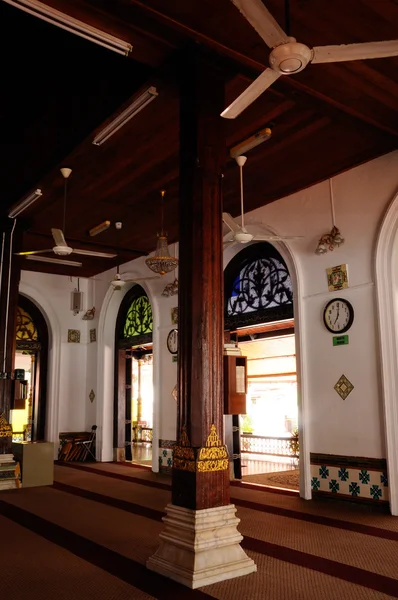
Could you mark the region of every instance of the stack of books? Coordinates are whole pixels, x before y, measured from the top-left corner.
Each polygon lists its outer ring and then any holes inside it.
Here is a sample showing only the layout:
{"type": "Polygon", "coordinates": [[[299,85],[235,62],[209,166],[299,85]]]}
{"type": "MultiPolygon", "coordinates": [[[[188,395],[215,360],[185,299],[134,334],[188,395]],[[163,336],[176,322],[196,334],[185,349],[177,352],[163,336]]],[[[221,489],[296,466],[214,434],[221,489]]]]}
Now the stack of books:
{"type": "Polygon", "coordinates": [[[19,463],[14,460],[13,454],[0,454],[0,491],[7,489],[13,489],[21,487],[20,471],[20,467],[19,463]]]}
{"type": "Polygon", "coordinates": [[[239,347],[234,343],[224,343],[224,355],[239,356],[243,355],[239,347]]]}

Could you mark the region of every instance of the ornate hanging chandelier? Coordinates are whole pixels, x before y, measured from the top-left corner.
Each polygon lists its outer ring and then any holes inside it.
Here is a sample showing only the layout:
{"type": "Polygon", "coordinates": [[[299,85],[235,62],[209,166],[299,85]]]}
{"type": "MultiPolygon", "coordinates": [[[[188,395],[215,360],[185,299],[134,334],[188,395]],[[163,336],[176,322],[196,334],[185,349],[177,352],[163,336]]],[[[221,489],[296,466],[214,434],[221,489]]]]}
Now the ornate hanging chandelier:
{"type": "Polygon", "coordinates": [[[169,255],[167,236],[163,229],[163,207],[165,192],[163,189],[161,192],[161,231],[158,235],[157,248],[156,246],[155,254],[145,260],[146,265],[154,272],[163,275],[175,269],[178,265],[178,259],[169,255]]]}

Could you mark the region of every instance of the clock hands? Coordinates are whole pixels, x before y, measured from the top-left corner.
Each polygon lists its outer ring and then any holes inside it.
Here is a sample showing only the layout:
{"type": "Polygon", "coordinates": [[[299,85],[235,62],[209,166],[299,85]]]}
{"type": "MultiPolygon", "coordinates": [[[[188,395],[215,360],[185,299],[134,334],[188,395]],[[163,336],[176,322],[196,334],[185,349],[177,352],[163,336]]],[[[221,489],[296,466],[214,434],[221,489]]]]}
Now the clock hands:
{"type": "Polygon", "coordinates": [[[334,323],[335,325],[339,317],[339,307],[338,309],[336,319],[335,319],[334,323]]]}

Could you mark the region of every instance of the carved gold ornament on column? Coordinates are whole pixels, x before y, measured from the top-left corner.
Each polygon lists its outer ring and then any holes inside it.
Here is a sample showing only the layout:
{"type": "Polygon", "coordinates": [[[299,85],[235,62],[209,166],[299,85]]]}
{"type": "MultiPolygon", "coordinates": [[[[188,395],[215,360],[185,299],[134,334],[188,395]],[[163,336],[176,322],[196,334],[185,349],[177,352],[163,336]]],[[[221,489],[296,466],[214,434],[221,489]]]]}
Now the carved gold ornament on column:
{"type": "Polygon", "coordinates": [[[182,428],[179,443],[174,449],[173,456],[173,466],[175,469],[195,472],[212,472],[226,470],[229,468],[229,461],[226,446],[222,444],[221,440],[217,433],[215,425],[212,423],[205,447],[196,448],[192,448],[187,434],[185,424],[182,428]]]}

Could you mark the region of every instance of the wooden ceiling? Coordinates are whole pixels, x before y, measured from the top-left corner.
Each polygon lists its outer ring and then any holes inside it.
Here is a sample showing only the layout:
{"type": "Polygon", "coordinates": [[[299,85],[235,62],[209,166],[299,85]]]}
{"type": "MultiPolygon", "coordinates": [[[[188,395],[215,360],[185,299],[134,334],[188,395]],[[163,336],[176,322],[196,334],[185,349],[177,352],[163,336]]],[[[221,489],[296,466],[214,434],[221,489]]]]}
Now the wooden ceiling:
{"type": "MultiPolygon", "coordinates": [[[[131,43],[134,49],[127,59],[0,2],[0,25],[3,62],[0,113],[2,132],[2,212],[39,186],[44,195],[23,214],[23,251],[52,247],[50,228],[63,226],[61,165],[72,167],[67,203],[66,240],[77,248],[117,252],[117,259],[75,257],[84,264],[81,269],[20,260],[24,269],[88,277],[154,250],[160,223],[160,189],[166,188],[165,225],[171,243],[178,240],[179,101],[178,88],[170,73],[179,56],[193,43],[219,61],[227,75],[226,106],[267,66],[268,48],[229,0],[45,0],[47,4],[131,43]],[[150,85],[156,85],[159,96],[102,146],[92,145],[93,137],[133,96],[150,85]],[[93,239],[87,230],[108,219],[113,226],[93,239]],[[123,221],[123,231],[115,231],[114,221],[123,221]]],[[[272,138],[249,152],[245,173],[245,208],[247,212],[327,178],[398,147],[398,57],[336,64],[311,65],[295,76],[281,78],[236,120],[226,120],[226,155],[223,209],[235,216],[239,213],[238,171],[227,150],[271,122],[272,138]]],[[[398,37],[398,1],[386,0],[291,0],[291,34],[308,46],[394,39],[398,37]]],[[[263,0],[282,27],[285,23],[283,0],[263,0]]]]}

